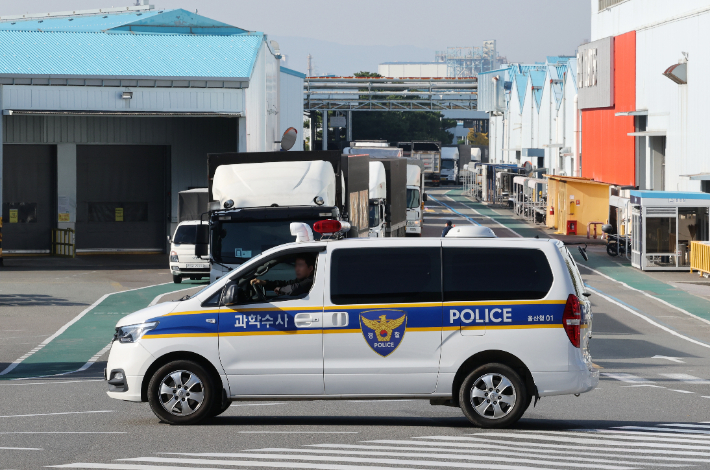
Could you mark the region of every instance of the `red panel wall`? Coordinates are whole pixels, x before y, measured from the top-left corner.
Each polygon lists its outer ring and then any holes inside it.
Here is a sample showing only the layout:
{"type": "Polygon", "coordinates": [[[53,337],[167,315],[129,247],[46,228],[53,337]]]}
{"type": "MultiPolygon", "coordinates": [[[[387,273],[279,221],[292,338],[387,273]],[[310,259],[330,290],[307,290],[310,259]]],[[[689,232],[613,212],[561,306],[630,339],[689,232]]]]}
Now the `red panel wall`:
{"type": "Polygon", "coordinates": [[[636,33],[633,31],[616,37],[614,41],[614,80],[615,106],[611,108],[596,108],[582,111],[582,176],[603,182],[620,185],[635,185],[635,139],[627,134],[634,131],[634,116],[614,116],[618,112],[634,111],[636,107],[636,33]]]}

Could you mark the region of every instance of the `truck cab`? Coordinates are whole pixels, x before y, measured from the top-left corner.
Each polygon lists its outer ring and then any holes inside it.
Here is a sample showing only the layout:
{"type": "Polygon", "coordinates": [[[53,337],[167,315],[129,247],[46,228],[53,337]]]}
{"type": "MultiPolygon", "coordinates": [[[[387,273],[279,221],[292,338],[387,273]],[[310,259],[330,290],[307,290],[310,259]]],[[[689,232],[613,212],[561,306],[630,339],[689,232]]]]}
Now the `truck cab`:
{"type": "Polygon", "coordinates": [[[443,147],[441,150],[441,171],[440,178],[441,184],[457,184],[458,180],[459,169],[458,165],[459,159],[459,152],[457,147],[443,147]]]}
{"type": "Polygon", "coordinates": [[[426,200],[426,195],[424,192],[424,185],[422,169],[423,165],[421,161],[409,158],[407,164],[407,216],[406,235],[421,236],[422,232],[423,218],[423,207],[426,200]]]}
{"type": "Polygon", "coordinates": [[[369,167],[369,237],[378,238],[385,237],[387,224],[385,211],[387,203],[387,191],[385,169],[383,163],[378,161],[370,161],[369,167]]]}

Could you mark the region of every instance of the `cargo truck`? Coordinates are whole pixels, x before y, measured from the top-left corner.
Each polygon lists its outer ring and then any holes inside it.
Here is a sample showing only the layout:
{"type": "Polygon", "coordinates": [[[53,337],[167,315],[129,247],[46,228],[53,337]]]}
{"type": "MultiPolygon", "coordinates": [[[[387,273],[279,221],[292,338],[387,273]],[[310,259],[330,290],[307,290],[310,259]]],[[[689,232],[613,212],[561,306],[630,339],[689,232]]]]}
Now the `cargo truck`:
{"type": "Polygon", "coordinates": [[[407,161],[407,212],[406,235],[422,236],[423,214],[423,206],[427,199],[424,189],[423,168],[423,163],[419,160],[408,158],[407,161]]]}
{"type": "Polygon", "coordinates": [[[369,156],[344,156],[338,151],[315,151],[310,152],[278,152],[210,154],[208,158],[209,191],[212,199],[207,217],[209,221],[209,231],[202,231],[195,249],[195,255],[205,258],[209,250],[210,278],[213,281],[250,259],[273,247],[294,241],[289,227],[292,222],[306,223],[312,228],[317,221],[336,220],[350,226],[348,233],[329,234],[328,237],[367,237],[369,229],[368,216],[369,156]]]}
{"type": "Polygon", "coordinates": [[[432,141],[413,141],[411,142],[398,142],[397,146],[403,149],[403,156],[416,159],[422,161],[424,165],[424,174],[425,182],[439,187],[441,183],[441,143],[432,141]]]}
{"type": "Polygon", "coordinates": [[[407,207],[406,195],[407,169],[407,159],[403,158],[389,158],[387,159],[379,159],[385,168],[387,201],[385,213],[386,227],[386,237],[404,237],[406,233],[407,207]]]}
{"type": "Polygon", "coordinates": [[[459,152],[458,147],[443,147],[441,150],[441,174],[440,178],[441,184],[457,184],[459,171],[459,152]]]}
{"type": "Polygon", "coordinates": [[[386,228],[387,224],[386,219],[387,190],[386,185],[386,173],[385,168],[382,162],[370,160],[369,165],[369,237],[384,237],[386,233],[386,228]]]}
{"type": "Polygon", "coordinates": [[[172,236],[168,236],[168,242],[170,246],[169,267],[174,283],[181,283],[183,278],[189,278],[195,280],[210,276],[209,263],[195,256],[195,248],[198,226],[202,224],[200,216],[208,210],[208,188],[195,188],[178,193],[178,224],[172,236]]]}

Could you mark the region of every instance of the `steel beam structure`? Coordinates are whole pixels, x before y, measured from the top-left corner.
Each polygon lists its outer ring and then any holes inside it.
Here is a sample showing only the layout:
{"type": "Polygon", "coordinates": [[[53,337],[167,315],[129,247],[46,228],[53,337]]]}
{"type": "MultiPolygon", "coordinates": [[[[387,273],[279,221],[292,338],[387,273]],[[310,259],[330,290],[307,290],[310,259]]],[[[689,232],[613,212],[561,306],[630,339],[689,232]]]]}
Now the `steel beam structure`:
{"type": "Polygon", "coordinates": [[[420,78],[412,79],[337,77],[332,78],[308,77],[304,80],[304,112],[317,111],[432,111],[459,110],[477,110],[477,79],[473,77],[464,79],[424,79],[420,78]]]}

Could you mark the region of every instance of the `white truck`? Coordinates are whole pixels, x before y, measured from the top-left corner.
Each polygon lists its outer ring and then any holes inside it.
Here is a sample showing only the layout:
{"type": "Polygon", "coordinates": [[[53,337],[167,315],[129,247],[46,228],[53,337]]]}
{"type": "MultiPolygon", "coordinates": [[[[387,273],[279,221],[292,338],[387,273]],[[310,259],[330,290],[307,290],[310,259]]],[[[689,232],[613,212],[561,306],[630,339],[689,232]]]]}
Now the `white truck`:
{"type": "Polygon", "coordinates": [[[443,147],[441,150],[441,171],[440,178],[441,184],[457,184],[459,171],[459,151],[457,147],[443,147]]]}
{"type": "Polygon", "coordinates": [[[168,236],[168,242],[170,246],[169,266],[174,283],[181,283],[183,278],[189,278],[195,281],[210,275],[209,263],[195,256],[195,248],[198,226],[202,224],[201,217],[208,209],[208,188],[195,188],[178,193],[178,224],[172,236],[168,236]]]}
{"type": "Polygon", "coordinates": [[[385,168],[382,162],[376,161],[369,161],[369,237],[385,237],[387,224],[386,219],[387,189],[385,168]]]}
{"type": "Polygon", "coordinates": [[[423,206],[427,199],[424,190],[423,163],[419,160],[408,158],[407,165],[407,216],[406,235],[422,236],[423,214],[423,206]]]}
{"type": "Polygon", "coordinates": [[[209,246],[210,279],[214,281],[241,264],[271,248],[289,242],[293,239],[290,229],[291,222],[302,222],[312,227],[315,222],[327,219],[348,222],[351,228],[346,237],[367,237],[369,232],[368,213],[368,189],[369,157],[343,156],[338,151],[280,152],[213,154],[208,155],[209,178],[211,197],[209,217],[209,233],[204,233],[196,246],[195,255],[204,259],[209,246]]]}

